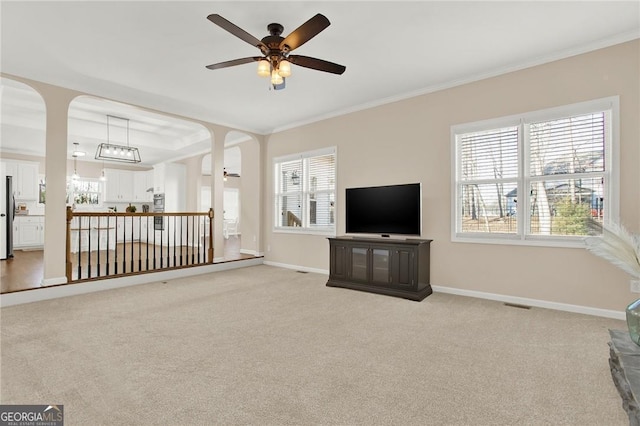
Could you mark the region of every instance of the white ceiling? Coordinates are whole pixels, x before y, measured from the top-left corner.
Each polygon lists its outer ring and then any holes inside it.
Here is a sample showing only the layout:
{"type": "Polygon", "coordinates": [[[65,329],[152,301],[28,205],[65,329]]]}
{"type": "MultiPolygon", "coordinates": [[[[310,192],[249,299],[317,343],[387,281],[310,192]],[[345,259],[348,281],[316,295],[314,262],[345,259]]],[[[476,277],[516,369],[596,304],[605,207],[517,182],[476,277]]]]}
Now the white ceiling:
{"type": "MultiPolygon", "coordinates": [[[[1,1],[1,56],[3,73],[25,77],[148,108],[212,122],[262,134],[266,134],[316,120],[554,60],[640,37],[640,2],[583,1],[443,2],[427,1],[395,2],[298,1],[224,2],[211,1],[61,2],[1,1]],[[328,17],[332,25],[293,53],[315,57],[347,66],[344,75],[336,75],[294,66],[285,91],[270,91],[268,81],[257,76],[255,63],[213,71],[206,69],[205,65],[259,54],[258,50],[205,19],[216,12],[259,39],[267,35],[266,25],[274,21],[284,25],[284,37],[318,12],[328,17]]],[[[153,143],[131,137],[132,144],[148,144],[146,162],[153,163],[168,156],[179,157],[207,147],[200,137],[202,128],[155,117],[110,103],[99,103],[88,97],[75,101],[77,125],[70,124],[70,136],[89,146],[105,136],[106,114],[129,117],[133,126],[147,126],[147,133],[157,136],[153,143]]],[[[12,97],[14,91],[3,89],[2,133],[11,125],[24,128],[28,136],[29,120],[38,116],[12,97]]]]}

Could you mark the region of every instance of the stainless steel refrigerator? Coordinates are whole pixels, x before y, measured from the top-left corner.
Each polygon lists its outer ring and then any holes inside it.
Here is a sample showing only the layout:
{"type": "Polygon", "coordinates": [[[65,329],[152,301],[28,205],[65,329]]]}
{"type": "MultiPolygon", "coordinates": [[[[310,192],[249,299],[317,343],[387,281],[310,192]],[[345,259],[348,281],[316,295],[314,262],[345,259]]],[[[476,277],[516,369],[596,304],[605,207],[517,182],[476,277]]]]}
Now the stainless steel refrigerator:
{"type": "Polygon", "coordinates": [[[0,260],[4,260],[13,257],[13,223],[15,215],[15,204],[13,188],[13,181],[12,176],[6,176],[5,180],[0,187],[0,260]]]}

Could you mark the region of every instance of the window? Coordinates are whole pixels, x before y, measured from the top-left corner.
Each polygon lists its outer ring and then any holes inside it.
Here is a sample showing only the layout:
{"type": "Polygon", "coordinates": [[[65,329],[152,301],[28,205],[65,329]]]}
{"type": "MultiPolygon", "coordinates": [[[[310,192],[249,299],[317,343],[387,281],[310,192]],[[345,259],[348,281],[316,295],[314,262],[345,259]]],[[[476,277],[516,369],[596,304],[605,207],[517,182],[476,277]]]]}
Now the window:
{"type": "Polygon", "coordinates": [[[463,241],[580,246],[584,237],[602,234],[602,223],[617,216],[617,198],[614,169],[616,124],[618,97],[609,98],[494,120],[452,127],[454,153],[452,210],[453,216],[452,240],[463,241]]]}
{"type": "Polygon", "coordinates": [[[336,148],[330,148],[322,150],[293,155],[274,159],[275,230],[309,233],[335,234],[335,212],[336,148]]]}
{"type": "Polygon", "coordinates": [[[76,180],[69,180],[67,183],[67,198],[66,200],[67,204],[84,205],[89,205],[96,206],[102,204],[102,182],[95,179],[80,179],[76,180]]]}

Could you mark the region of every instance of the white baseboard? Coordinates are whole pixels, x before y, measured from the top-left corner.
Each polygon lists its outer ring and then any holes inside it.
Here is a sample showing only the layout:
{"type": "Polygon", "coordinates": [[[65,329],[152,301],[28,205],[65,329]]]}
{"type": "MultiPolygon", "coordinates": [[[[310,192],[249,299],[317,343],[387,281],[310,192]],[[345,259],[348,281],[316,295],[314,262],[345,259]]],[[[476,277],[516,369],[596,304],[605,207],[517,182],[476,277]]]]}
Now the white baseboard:
{"type": "MultiPolygon", "coordinates": [[[[300,271],[329,275],[328,270],[269,261],[264,261],[262,257],[240,261],[217,263],[212,265],[136,275],[119,278],[100,280],[94,282],[63,285],[67,282],[65,277],[51,278],[43,281],[43,287],[36,289],[4,294],[0,295],[0,307],[9,306],[112,289],[134,285],[173,279],[262,264],[300,271]]],[[[438,292],[529,306],[609,318],[620,320],[625,320],[625,312],[527,298],[433,285],[434,292],[438,292]]]]}
{"type": "Polygon", "coordinates": [[[63,284],[67,283],[67,278],[65,277],[59,277],[55,278],[43,279],[41,286],[49,286],[63,284]]]}
{"type": "Polygon", "coordinates": [[[266,265],[296,270],[299,271],[315,273],[326,275],[329,275],[329,271],[327,270],[307,267],[281,263],[269,261],[264,261],[265,266],[266,265]]]}
{"type": "Polygon", "coordinates": [[[568,304],[556,302],[497,294],[448,287],[432,285],[433,292],[438,292],[478,298],[522,305],[549,309],[569,312],[622,320],[626,320],[626,315],[624,311],[616,311],[577,305],[568,304]]]}
{"type": "MultiPolygon", "coordinates": [[[[438,292],[464,296],[511,303],[516,304],[562,311],[623,320],[627,319],[624,311],[617,311],[563,303],[534,299],[475,291],[442,286],[432,285],[433,292],[438,292]]],[[[264,261],[265,265],[321,274],[328,275],[330,271],[320,269],[269,261],[264,261]]]]}
{"type": "Polygon", "coordinates": [[[240,249],[240,253],[243,254],[255,256],[257,256],[257,251],[253,250],[244,249],[240,249]]]}
{"type": "Polygon", "coordinates": [[[263,264],[261,258],[221,263],[210,265],[135,275],[119,278],[99,280],[88,282],[62,285],[54,287],[46,287],[4,294],[0,295],[0,307],[3,307],[59,298],[130,286],[174,279],[251,266],[263,264]]]}

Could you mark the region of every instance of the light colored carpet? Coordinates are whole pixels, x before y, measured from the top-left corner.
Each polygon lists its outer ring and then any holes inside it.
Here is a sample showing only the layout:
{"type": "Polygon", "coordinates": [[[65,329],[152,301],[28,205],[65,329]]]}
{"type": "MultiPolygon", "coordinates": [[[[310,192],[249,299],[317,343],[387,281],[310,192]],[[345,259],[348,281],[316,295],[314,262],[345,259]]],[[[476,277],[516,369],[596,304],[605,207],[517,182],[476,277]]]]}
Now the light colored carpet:
{"type": "Polygon", "coordinates": [[[525,310],[490,301],[436,293],[419,302],[324,286],[328,277],[265,266],[259,266],[5,308],[1,312],[1,402],[5,404],[64,404],[66,425],[130,424],[269,424],[526,425],[624,425],[629,424],[608,370],[608,328],[625,328],[621,321],[534,308],[525,310]]]}

